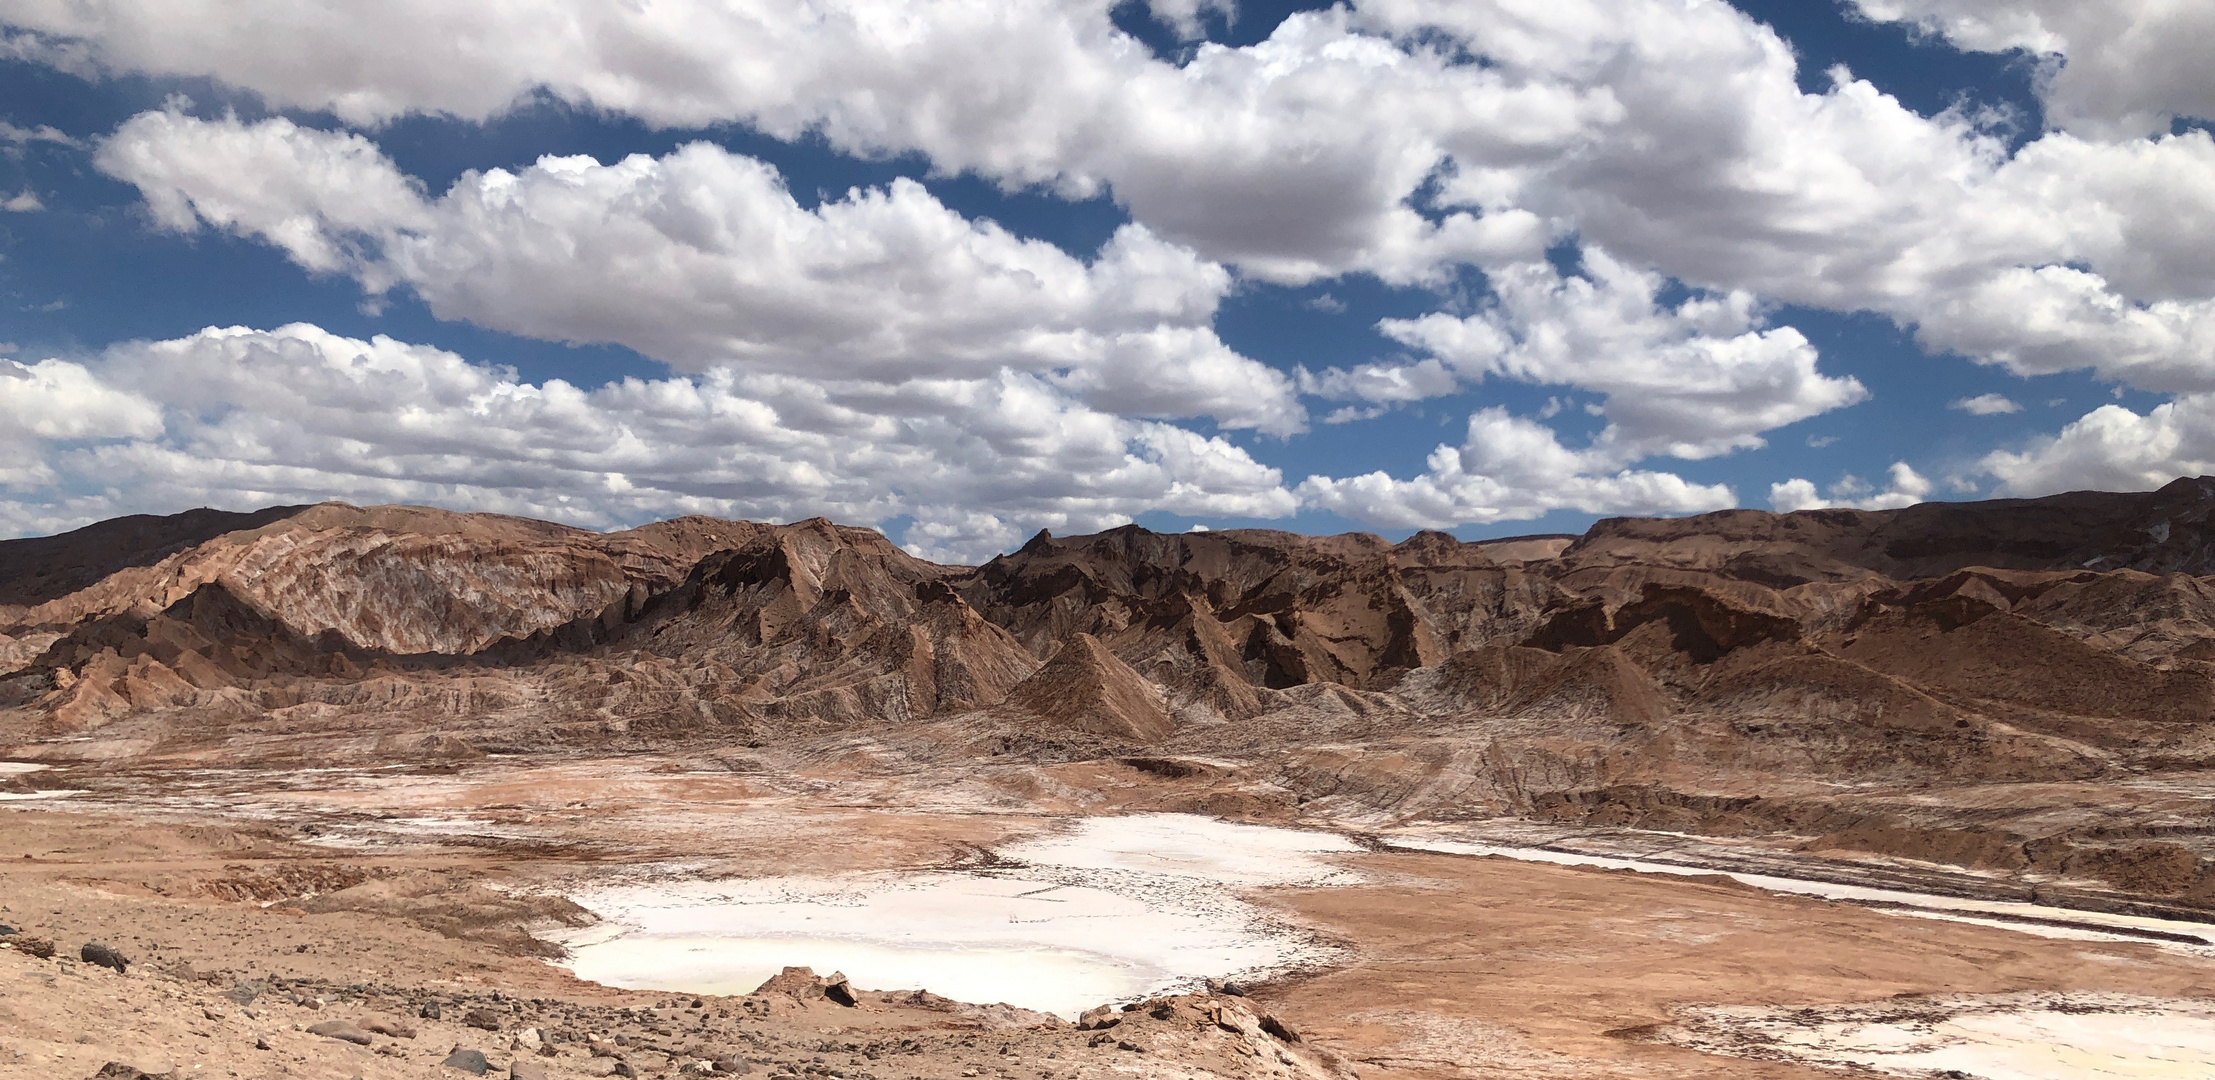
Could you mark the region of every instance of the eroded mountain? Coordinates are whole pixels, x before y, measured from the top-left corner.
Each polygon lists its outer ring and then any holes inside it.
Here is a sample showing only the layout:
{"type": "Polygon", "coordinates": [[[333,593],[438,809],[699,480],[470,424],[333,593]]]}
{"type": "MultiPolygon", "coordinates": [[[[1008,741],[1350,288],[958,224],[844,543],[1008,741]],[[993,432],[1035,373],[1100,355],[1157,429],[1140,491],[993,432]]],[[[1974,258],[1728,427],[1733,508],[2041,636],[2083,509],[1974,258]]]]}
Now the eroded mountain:
{"type": "Polygon", "coordinates": [[[1363,533],[1321,538],[1253,529],[1163,535],[1133,526],[1081,538],[1045,535],[981,567],[941,566],[912,557],[875,532],[816,520],[781,526],[688,517],[609,535],[502,516],[339,504],[117,520],[58,537],[0,543],[0,746],[8,755],[161,767],[437,762],[489,753],[559,753],[689,745],[851,758],[856,769],[956,769],[971,760],[1112,761],[1180,778],[1195,809],[1364,822],[1501,817],[1706,834],[1789,837],[1806,847],[1973,868],[2060,901],[2215,914],[2215,727],[2215,554],[2209,549],[2215,482],[2203,477],[2144,494],[2077,493],[2036,500],[1602,521],[1585,535],[1468,543],[1426,532],[1396,544],[1363,533]]]}

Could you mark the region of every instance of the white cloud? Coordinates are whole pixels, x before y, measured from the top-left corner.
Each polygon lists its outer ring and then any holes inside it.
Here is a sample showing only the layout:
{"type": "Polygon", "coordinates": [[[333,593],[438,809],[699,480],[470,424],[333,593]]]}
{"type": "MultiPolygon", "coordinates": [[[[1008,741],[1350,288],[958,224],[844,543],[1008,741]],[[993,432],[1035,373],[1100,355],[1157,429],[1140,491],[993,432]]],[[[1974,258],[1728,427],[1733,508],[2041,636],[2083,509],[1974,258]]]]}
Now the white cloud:
{"type": "MultiPolygon", "coordinates": [[[[1975,115],[1920,116],[1843,69],[1823,93],[1806,94],[1784,41],[1720,0],[1382,0],[1292,17],[1250,48],[1198,44],[1179,68],[1112,28],[1109,0],[602,4],[458,5],[401,0],[371,8],[274,0],[145,4],[114,0],[11,0],[12,49],[68,68],[208,76],[367,126],[416,110],[486,118],[536,93],[672,128],[735,122],[869,156],[917,152],[935,169],[1080,196],[1108,190],[1135,218],[1129,231],[1087,263],[965,220],[901,183],[801,209],[757,162],[706,147],[603,165],[568,158],[474,175],[433,198],[356,137],[261,125],[135,120],[102,151],[170,225],[203,220],[280,244],[305,266],[420,292],[440,314],[539,336],[619,341],[692,370],[742,362],[751,371],[874,381],[1027,373],[1094,409],[1294,431],[1303,418],[1293,385],[1223,346],[1210,327],[1230,272],[1286,284],[1363,271],[1394,283],[1445,281],[1455,265],[1479,264],[1505,285],[1495,308],[1393,324],[1415,357],[1305,375],[1301,389],[1350,402],[1331,417],[1348,420],[1495,376],[1590,389],[1611,425],[1566,477],[1610,477],[1648,454],[1709,455],[1760,444],[1764,431],[1854,400],[1860,387],[1820,373],[1798,332],[1763,320],[1780,303],[1877,312],[1915,329],[1922,344],[2028,375],[2078,369],[2144,389],[2190,394],[2215,390],[2215,140],[2200,132],[2150,138],[2168,115],[2206,115],[2208,72],[2195,53],[2208,5],[2166,0],[2081,5],[2060,0],[1857,0],[1870,17],[1917,20],[1968,48],[2026,48],[2065,57],[2043,89],[2057,129],[2016,150],[1975,115]],[[1566,282],[1539,261],[1547,245],[1572,236],[1615,268],[1566,282]],[[595,259],[644,284],[633,293],[575,269],[595,259]],[[1658,302],[1657,274],[1695,287],[1694,305],[1658,302]],[[757,264],[799,276],[748,279],[757,264]]],[[[1570,498],[1564,490],[1461,500],[1478,508],[1570,498]]],[[[1157,0],[1168,22],[1199,18],[1198,0],[1157,0]]],[[[1433,464],[1428,483],[1468,490],[1433,464]]]]}
{"type": "Polygon", "coordinates": [[[130,120],[100,147],[99,167],[140,187],[158,221],[185,230],[204,222],[273,242],[310,270],[348,272],[374,292],[402,283],[441,316],[544,339],[619,343],[688,371],[733,364],[749,371],[851,379],[973,378],[1005,368],[1044,374],[1107,409],[1147,416],[1210,416],[1220,424],[1290,434],[1306,419],[1288,378],[1224,346],[1209,325],[1231,275],[1140,226],[1124,226],[1089,265],[1048,244],[960,216],[910,179],[802,209],[771,165],[703,143],[605,165],[586,157],[546,158],[523,170],[468,173],[440,198],[430,199],[362,136],[301,128],[280,118],[250,125],[153,111],[130,120]]]}
{"type": "Polygon", "coordinates": [[[43,210],[45,205],[35,192],[28,189],[0,202],[0,209],[12,212],[33,212],[43,210]]]}
{"type": "Polygon", "coordinates": [[[1888,470],[1889,485],[1881,492],[1867,481],[1848,475],[1830,487],[1827,497],[1820,493],[1813,482],[1798,478],[1770,485],[1770,502],[1773,509],[1780,513],[1832,507],[1848,507],[1869,510],[1899,509],[1922,502],[1934,488],[1934,484],[1903,462],[1895,462],[1888,470]]]}
{"type": "Polygon", "coordinates": [[[41,452],[44,447],[100,439],[154,437],[163,431],[160,407],[139,394],[104,383],[83,365],[51,358],[29,366],[0,358],[0,493],[27,492],[52,484],[57,477],[41,452]]]}
{"type": "Polygon", "coordinates": [[[1586,247],[1582,276],[1565,277],[1543,260],[1487,267],[1497,302],[1466,318],[1438,314],[1380,323],[1381,332],[1431,357],[1411,365],[1326,373],[1317,389],[1374,401],[1400,400],[1439,384],[1498,376],[1536,384],[1573,386],[1607,396],[1594,412],[1610,421],[1592,450],[1619,467],[1656,454],[1696,460],[1763,445],[1762,432],[1861,401],[1868,393],[1856,380],[1820,375],[1816,350],[1792,327],[1763,329],[1755,297],[1743,292],[1688,297],[1672,307],[1661,302],[1662,276],[1632,269],[1596,247],[1586,247]]]}
{"type": "Polygon", "coordinates": [[[2022,408],[2020,404],[1998,393],[1987,393],[1952,401],[1946,407],[1979,416],[2004,415],[2018,413],[2022,408]]]}
{"type": "Polygon", "coordinates": [[[19,147],[36,142],[44,142],[72,148],[81,148],[84,144],[79,140],[49,125],[42,124],[32,128],[24,128],[0,119],[0,142],[19,147]]]}
{"type": "Polygon", "coordinates": [[[863,524],[911,516],[910,545],[937,558],[986,557],[1041,527],[1083,530],[1113,526],[1154,508],[1196,515],[1281,516],[1295,508],[1278,475],[1222,439],[1091,410],[1043,377],[1016,372],[883,383],[713,371],[697,377],[624,381],[587,391],[556,380],[536,385],[443,351],[380,337],[366,342],[296,324],[274,330],[212,329],[181,339],[120,345],[85,365],[54,360],[4,373],[31,385],[0,394],[0,438],[16,449],[0,523],[19,532],[126,512],[345,498],[357,502],[425,502],[609,527],[688,512],[783,520],[820,513],[863,524]]]}
{"type": "Polygon", "coordinates": [[[2215,394],[2187,394],[2140,414],[2118,405],[2104,405],[2064,426],[2055,436],[2038,441],[2019,451],[1995,451],[1981,460],[1981,471],[2000,480],[1998,494],[2029,497],[2073,490],[2153,490],[2177,478],[2215,473],[2215,394]]]}
{"type": "Polygon", "coordinates": [[[2206,44],[2215,38],[2215,7],[2192,0],[1852,0],[1862,14],[1874,20],[1912,23],[1968,51],[1999,52],[2018,50],[2051,58],[2041,71],[2040,92],[2050,124],[2073,131],[2117,138],[2166,131],[2175,117],[2215,118],[2215,68],[2208,65],[2206,44]]]}
{"type": "Polygon", "coordinates": [[[1187,41],[1197,41],[1205,36],[1204,17],[1212,11],[1228,22],[1234,22],[1238,16],[1236,0],[1148,0],[1148,5],[1154,17],[1174,29],[1187,41]]]}
{"type": "Polygon", "coordinates": [[[813,130],[853,153],[922,152],[936,167],[1079,194],[1109,188],[1152,233],[1255,276],[1287,282],[1364,269],[1397,282],[1429,280],[1452,263],[1518,261],[1568,230],[1625,260],[1698,285],[1845,310],[1872,309],[1921,327],[1925,343],[2027,371],[2076,366],[2166,389],[2215,385],[2202,340],[2215,283],[2215,145],[2202,134],[2110,144],[2054,133],[2015,153],[1965,115],[1920,116],[1843,72],[1828,93],[1802,94],[1788,46],[1726,3],[1649,0],[1370,0],[1353,9],[1294,15],[1254,47],[1201,46],[1180,69],[1113,29],[1106,2],[909,5],[867,0],[768,5],[405,5],[302,17],[294,4],[140,5],[113,0],[19,0],[6,17],[117,69],[217,75],[287,105],[330,108],[367,123],[416,109],[488,117],[541,87],[558,98],[677,126],[737,120],[788,138],[813,130]],[[2026,287],[2043,291],[2057,321],[2014,334],[2001,314],[2026,287]]]}
{"type": "Polygon", "coordinates": [[[1311,475],[1297,490],[1302,502],[1381,527],[1430,527],[1531,518],[1562,507],[1604,514],[1686,513],[1723,509],[1736,504],[1728,486],[1692,484],[1673,474],[1622,469],[1608,451],[1575,451],[1562,446],[1554,431],[1534,421],[1509,415],[1503,408],[1487,408],[1472,415],[1461,447],[1440,446],[1430,454],[1426,473],[1404,482],[1381,472],[1339,479],[1311,475]]]}

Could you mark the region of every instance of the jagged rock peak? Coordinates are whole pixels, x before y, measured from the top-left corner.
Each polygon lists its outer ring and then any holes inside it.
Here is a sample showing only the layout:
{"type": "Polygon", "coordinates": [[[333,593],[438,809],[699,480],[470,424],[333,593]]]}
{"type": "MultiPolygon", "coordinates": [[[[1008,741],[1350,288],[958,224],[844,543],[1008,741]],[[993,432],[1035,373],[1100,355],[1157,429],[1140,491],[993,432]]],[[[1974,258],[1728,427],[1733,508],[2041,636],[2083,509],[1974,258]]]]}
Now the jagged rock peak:
{"type": "Polygon", "coordinates": [[[1168,736],[1175,726],[1154,688],[1090,634],[1078,633],[1069,638],[1046,664],[1010,691],[1006,703],[1048,723],[1088,733],[1139,742],[1152,742],[1168,736]]]}

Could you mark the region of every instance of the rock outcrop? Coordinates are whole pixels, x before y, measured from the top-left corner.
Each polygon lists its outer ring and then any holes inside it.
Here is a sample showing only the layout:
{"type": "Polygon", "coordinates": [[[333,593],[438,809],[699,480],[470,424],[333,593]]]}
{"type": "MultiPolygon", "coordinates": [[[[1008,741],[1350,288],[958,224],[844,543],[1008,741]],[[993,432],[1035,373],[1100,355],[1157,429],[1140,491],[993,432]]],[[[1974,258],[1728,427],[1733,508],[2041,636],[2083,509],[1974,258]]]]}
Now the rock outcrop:
{"type": "Polygon", "coordinates": [[[2214,889],[2215,821],[2177,820],[2139,836],[2115,821],[2090,830],[1992,797],[1912,800],[1870,792],[2049,784],[2141,785],[2165,773],[2197,777],[2215,761],[2214,480],[2198,478],[2144,494],[2078,493],[2039,500],[1602,521],[1584,535],[1464,543],[1446,535],[1310,537],[1255,529],[1163,535],[1133,526],[1067,539],[1044,534],[979,568],[929,564],[873,532],[816,520],[780,525],[684,518],[608,535],[501,516],[341,504],[116,520],[58,537],[0,542],[0,750],[58,760],[459,763],[484,755],[594,746],[777,745],[859,738],[906,753],[1217,762],[1175,778],[1204,790],[1191,805],[1240,813],[1517,814],[1554,821],[1656,823],[1705,831],[1784,831],[1816,840],[2087,874],[2185,898],[2214,889]]]}

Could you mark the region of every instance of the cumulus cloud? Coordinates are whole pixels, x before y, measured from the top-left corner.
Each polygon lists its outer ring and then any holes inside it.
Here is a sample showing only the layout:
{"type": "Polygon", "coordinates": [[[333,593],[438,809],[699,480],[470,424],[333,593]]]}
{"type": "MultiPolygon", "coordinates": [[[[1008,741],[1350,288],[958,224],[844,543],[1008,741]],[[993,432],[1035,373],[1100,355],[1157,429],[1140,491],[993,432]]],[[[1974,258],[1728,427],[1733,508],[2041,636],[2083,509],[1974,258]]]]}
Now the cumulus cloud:
{"type": "Polygon", "coordinates": [[[1832,507],[1846,507],[1870,510],[1898,509],[1922,502],[1935,485],[1904,462],[1895,462],[1888,470],[1889,485],[1880,492],[1868,481],[1849,475],[1829,487],[1827,497],[1809,480],[1798,478],[1770,485],[1770,501],[1773,509],[1780,513],[1832,507]]]}
{"type": "Polygon", "coordinates": [[[2055,436],[2038,440],[2021,450],[1991,452],[1980,463],[1981,471],[2000,480],[1999,494],[2028,497],[2073,490],[2153,490],[2179,477],[2215,474],[2215,394],[2187,394],[2156,406],[2142,414],[2118,405],[2103,406],[2064,426],[2055,436]]]}
{"type": "Polygon", "coordinates": [[[718,370],[694,377],[623,381],[587,391],[557,380],[534,384],[442,350],[385,339],[352,340],[303,323],[271,330],[211,329],[180,339],[122,344],[83,364],[55,360],[0,368],[14,382],[0,398],[0,442],[12,447],[0,522],[15,532],[129,511],[341,498],[359,502],[427,502],[463,509],[509,512],[604,528],[689,512],[781,520],[819,513],[863,524],[912,517],[906,541],[922,554],[977,559],[1003,550],[1034,529],[1081,530],[1115,526],[1146,510],[1171,509],[1195,515],[1282,516],[1296,505],[1277,474],[1223,439],[1091,409],[1044,377],[1018,372],[886,384],[718,370]]]}
{"type": "Polygon", "coordinates": [[[1623,469],[1609,450],[1569,450],[1550,427],[1495,407],[1472,414],[1462,446],[1440,446],[1429,455],[1427,472],[1403,481],[1381,472],[1339,479],[1311,475],[1297,490],[1303,502],[1379,526],[1408,528],[1531,518],[1561,507],[1602,514],[1646,514],[1699,512],[1735,506],[1735,497],[1727,486],[1692,484],[1671,473],[1623,469]]]}
{"type": "MultiPolygon", "coordinates": [[[[1252,47],[1201,44],[1179,68],[1113,28],[1108,0],[910,5],[871,0],[778,4],[443,6],[417,0],[373,13],[262,0],[223,5],[142,5],[113,0],[18,0],[4,17],[96,67],[224,78],[284,105],[329,109],[362,124],[417,110],[489,117],[536,92],[678,128],[735,120],[787,138],[813,131],[854,153],[920,152],[936,167],[1083,195],[1107,189],[1152,233],[1256,277],[1289,282],[1362,271],[1396,282],[1431,281],[1455,263],[1522,259],[1570,229],[1627,261],[1702,286],[1845,310],[1872,309],[1921,328],[1928,345],[2018,367],[2088,366],[2111,378],[2212,379],[2205,355],[2190,351],[2215,285],[2210,141],[2202,134],[2108,143],[2057,132],[2017,152],[1962,113],[1923,117],[1842,70],[1826,93],[1802,93],[1796,60],[1782,39],[1725,3],[1648,0],[1383,0],[1292,16],[1252,47]],[[2026,285],[2068,291],[2077,307],[2018,341],[1992,313],[2026,285]]],[[[1172,21],[1199,4],[1160,7],[1172,21]]]]}
{"type": "MultiPolygon", "coordinates": [[[[100,151],[103,163],[142,186],[159,221],[201,222],[265,238],[310,268],[419,292],[440,314],[543,337],[619,341],[681,366],[875,381],[1022,374],[1092,409],[1293,432],[1302,422],[1297,390],[1341,400],[1341,421],[1501,376],[1597,393],[1610,425],[1552,493],[1480,494],[1460,448],[1417,480],[1443,492],[1426,506],[1583,505],[1644,455],[1704,456],[1759,445],[1766,430],[1858,399],[1859,385],[1818,372],[1804,338],[1762,317],[1780,303],[1882,313],[1926,346],[2029,375],[2077,369],[2158,392],[2215,392],[2215,138],[2161,134],[2167,116],[2207,114],[2206,73],[2190,53],[2207,6],[2160,0],[2078,5],[2056,0],[1856,0],[1870,18],[1914,21],[1968,48],[2025,49],[2059,58],[2042,88],[2056,129],[2018,149],[1975,114],[1919,115],[1843,68],[1811,94],[1785,41],[1720,0],[1374,0],[1292,16],[1251,47],[1199,43],[1172,65],[1113,27],[1110,0],[696,2],[358,6],[273,0],[149,5],[117,0],[13,0],[0,9],[15,51],[73,69],[210,77],[366,127],[414,111],[487,118],[537,94],[675,129],[730,122],[871,157],[916,152],[935,170],[1118,200],[1135,222],[1089,262],[1035,249],[899,183],[801,209],[762,164],[708,146],[610,164],[563,158],[469,175],[445,193],[423,192],[359,136],[163,117],[134,120],[100,151]],[[1231,273],[1288,284],[1359,272],[1397,284],[1446,282],[1460,265],[1480,265],[1498,293],[1492,306],[1390,324],[1410,357],[1308,374],[1297,387],[1220,344],[1210,324],[1231,273]],[[603,257],[653,288],[604,290],[575,269],[603,257]],[[1553,274],[1542,253],[1572,236],[1587,253],[1583,276],[1553,274]],[[1661,302],[1658,280],[1690,285],[1694,300],[1661,302]],[[799,276],[751,280],[756,264],[799,276]]],[[[1198,0],[1154,0],[1157,17],[1191,27],[1209,7],[1198,0]]]]}
{"type": "Polygon", "coordinates": [[[139,187],[160,223],[187,231],[203,223],[267,240],[310,270],[349,273],[374,293],[401,284],[419,294],[437,315],[543,339],[619,343],[688,371],[733,364],[749,371],[850,379],[972,378],[1005,368],[1039,373],[1114,411],[1150,416],[1210,416],[1222,425],[1290,434],[1306,419],[1289,378],[1224,346],[1209,324],[1232,279],[1226,270],[1133,224],[1120,229],[1091,263],[952,211],[911,179],[803,209],[770,164],[699,142],[660,158],[637,155],[606,166],[588,157],[548,157],[523,170],[468,173],[434,200],[361,135],[310,130],[279,118],[251,124],[152,111],[130,120],[100,146],[100,168],[139,187]]]}
{"type": "MultiPolygon", "coordinates": [[[[145,5],[115,0],[16,0],[1,15],[56,64],[101,70],[211,76],[257,92],[274,105],[330,110],[351,123],[371,125],[414,111],[485,119],[539,94],[680,129],[739,121],[786,139],[814,131],[853,154],[919,151],[945,172],[974,171],[1012,185],[1047,184],[1072,195],[1108,190],[1159,234],[1284,281],[1359,269],[1407,280],[1504,238],[1476,213],[1423,214],[1409,199],[1445,161],[1442,128],[1466,148],[1513,156],[1576,138],[1588,121],[1616,110],[1606,92],[1521,79],[1352,28],[1345,10],[1294,14],[1267,41],[1239,50],[1204,44],[1179,68],[1113,27],[1110,0],[958,2],[919,7],[894,0],[491,6],[401,0],[375,8],[265,0],[229,4],[145,5]]],[[[1178,24],[1217,4],[1164,0],[1155,10],[1178,24]]]]}
{"type": "Polygon", "coordinates": [[[2020,404],[1998,393],[1988,393],[1949,401],[1948,408],[1979,416],[2001,415],[2018,413],[2022,408],[2020,404]]]}
{"type": "Polygon", "coordinates": [[[2073,131],[2123,138],[2166,131],[2176,117],[2215,118],[2215,70],[2207,63],[2206,42],[2215,39],[2215,8],[2195,0],[1913,0],[1851,0],[1862,15],[1878,21],[1910,23],[1964,50],[1986,52],[2021,51],[2046,58],[2039,90],[2050,124],[2073,131]]]}
{"type": "Polygon", "coordinates": [[[58,478],[41,451],[46,447],[102,439],[154,437],[163,431],[161,409],[142,395],[107,384],[82,365],[52,358],[31,366],[0,358],[0,494],[0,501],[13,493],[34,491],[53,483],[58,478]]]}
{"type": "Polygon", "coordinates": [[[1378,402],[1400,401],[1447,392],[1460,384],[1494,376],[1538,384],[1575,386],[1605,396],[1594,411],[1610,421],[1589,452],[1619,467],[1656,454],[1696,460],[1763,445],[1762,432],[1864,400],[1868,393],[1855,379],[1824,376],[1817,371],[1817,350],[1793,327],[1764,328],[1756,298],[1745,292],[1687,297],[1673,306],[1659,301],[1667,282],[1658,274],[1636,270],[1595,247],[1584,248],[1580,275],[1565,276],[1543,259],[1487,267],[1496,301],[1466,318],[1441,313],[1380,323],[1381,332],[1428,356],[1412,363],[1330,371],[1308,379],[1311,392],[1378,402]]]}

